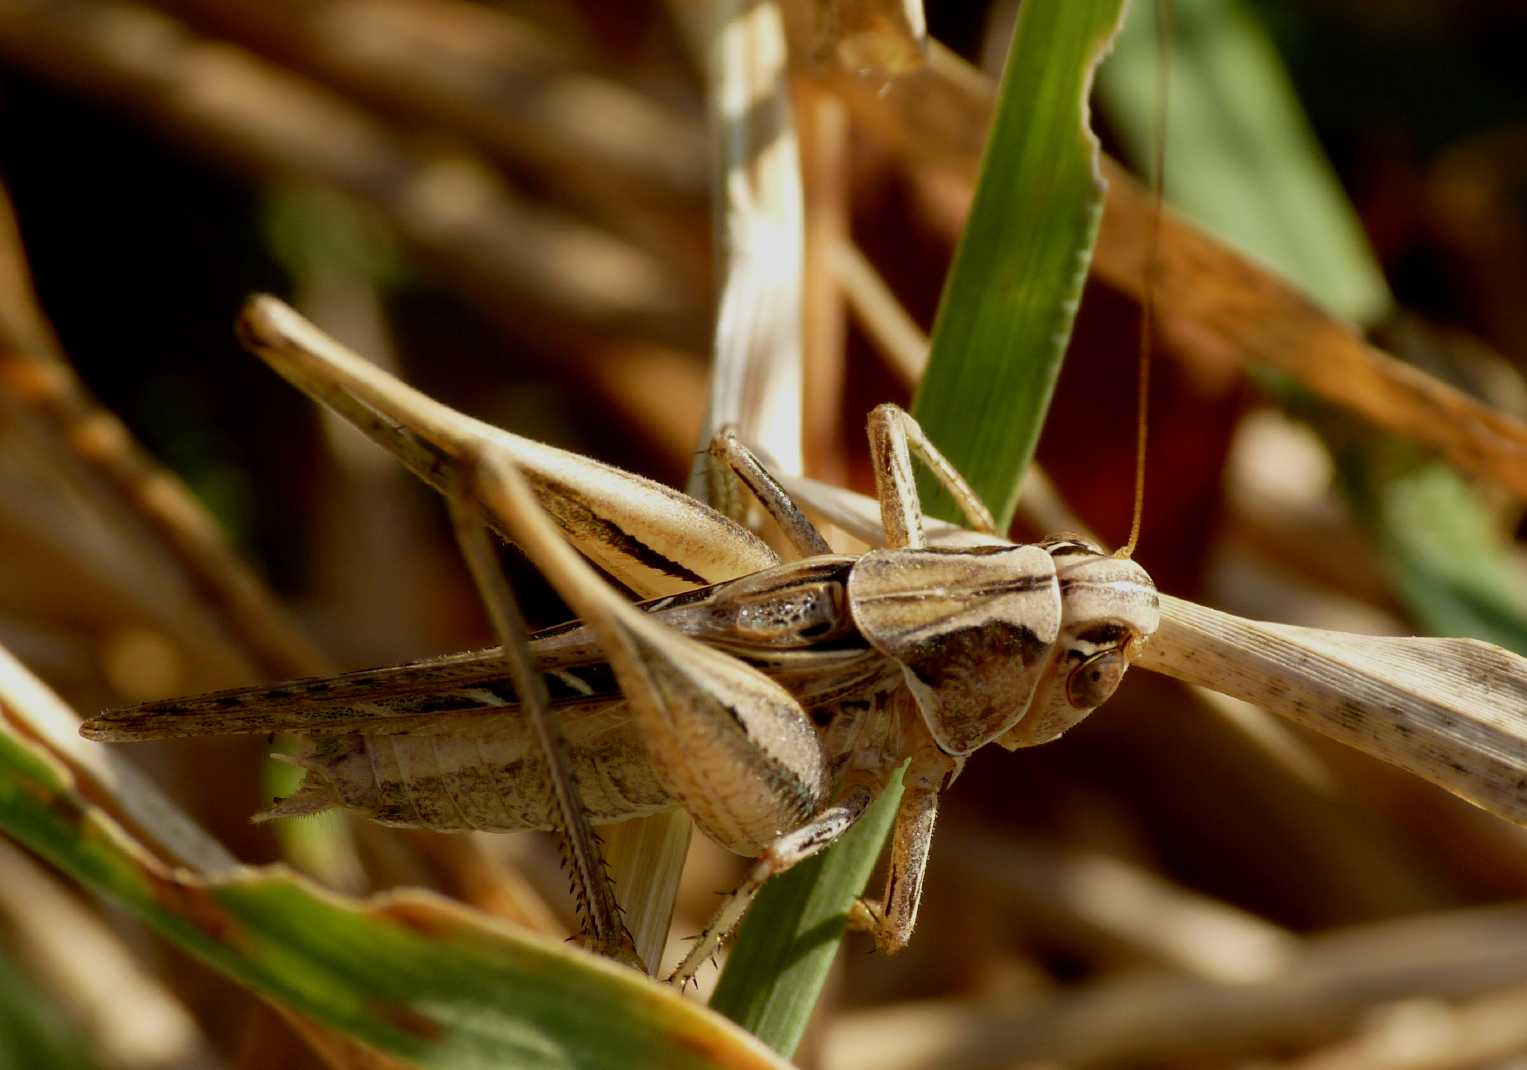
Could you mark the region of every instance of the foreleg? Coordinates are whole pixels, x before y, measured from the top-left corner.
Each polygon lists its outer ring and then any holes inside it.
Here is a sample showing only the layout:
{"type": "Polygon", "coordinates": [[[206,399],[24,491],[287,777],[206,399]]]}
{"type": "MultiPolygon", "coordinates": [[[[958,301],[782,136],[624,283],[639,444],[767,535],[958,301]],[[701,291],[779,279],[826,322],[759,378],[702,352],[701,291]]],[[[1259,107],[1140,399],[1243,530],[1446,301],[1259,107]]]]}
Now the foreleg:
{"type": "MultiPolygon", "coordinates": [[[[749,447],[745,445],[731,429],[724,429],[713,439],[709,452],[718,476],[725,478],[728,473],[748,489],[784,532],[793,547],[804,557],[828,554],[831,550],[822,535],[749,447]]],[[[720,508],[736,496],[729,491],[715,495],[720,508]]],[[[728,513],[738,510],[722,508],[728,513]]]]}

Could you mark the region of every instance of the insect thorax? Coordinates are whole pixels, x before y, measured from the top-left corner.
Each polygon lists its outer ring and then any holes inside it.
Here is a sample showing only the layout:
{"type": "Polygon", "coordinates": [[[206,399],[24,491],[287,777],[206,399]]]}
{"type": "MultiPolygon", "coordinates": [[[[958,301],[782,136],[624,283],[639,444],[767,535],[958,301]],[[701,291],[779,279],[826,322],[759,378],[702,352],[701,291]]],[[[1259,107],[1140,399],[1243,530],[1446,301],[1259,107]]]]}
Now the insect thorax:
{"type": "Polygon", "coordinates": [[[1134,562],[1105,556],[1091,543],[1064,537],[1038,545],[876,550],[861,557],[849,580],[850,605],[861,633],[877,650],[898,661],[935,742],[949,755],[965,755],[994,740],[1012,748],[1054,739],[1108,697],[1122,676],[1132,646],[1154,632],[1157,621],[1156,592],[1147,574],[1134,562]]]}

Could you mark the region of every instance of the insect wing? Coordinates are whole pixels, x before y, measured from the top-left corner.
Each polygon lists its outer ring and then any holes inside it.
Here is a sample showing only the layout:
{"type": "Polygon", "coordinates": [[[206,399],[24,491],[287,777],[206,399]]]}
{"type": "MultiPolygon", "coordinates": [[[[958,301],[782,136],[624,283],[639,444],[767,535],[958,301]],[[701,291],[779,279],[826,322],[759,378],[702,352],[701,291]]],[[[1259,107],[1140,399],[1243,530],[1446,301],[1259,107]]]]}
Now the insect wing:
{"type": "MultiPolygon", "coordinates": [[[[444,731],[445,719],[499,714],[519,704],[502,657],[496,648],[269,686],[229,690],[105,711],[81,727],[88,739],[117,742],[212,735],[287,733],[307,736],[444,731]]],[[[868,687],[885,672],[872,650],[846,639],[852,631],[840,591],[853,558],[834,557],[794,563],[741,579],[643,602],[639,607],[672,629],[732,654],[782,682],[813,707],[868,687]]],[[[594,636],[577,620],[536,633],[531,642],[554,706],[563,707],[618,701],[621,693],[594,636]]]]}
{"type": "MultiPolygon", "coordinates": [[[[107,710],[82,725],[82,735],[95,740],[117,742],[213,735],[284,733],[317,736],[357,732],[402,732],[415,730],[446,714],[491,714],[519,704],[498,649],[488,649],[326,677],[307,678],[267,687],[234,689],[107,710]]],[[[584,663],[546,669],[546,678],[555,704],[607,701],[619,697],[607,665],[592,658],[584,663]]]]}

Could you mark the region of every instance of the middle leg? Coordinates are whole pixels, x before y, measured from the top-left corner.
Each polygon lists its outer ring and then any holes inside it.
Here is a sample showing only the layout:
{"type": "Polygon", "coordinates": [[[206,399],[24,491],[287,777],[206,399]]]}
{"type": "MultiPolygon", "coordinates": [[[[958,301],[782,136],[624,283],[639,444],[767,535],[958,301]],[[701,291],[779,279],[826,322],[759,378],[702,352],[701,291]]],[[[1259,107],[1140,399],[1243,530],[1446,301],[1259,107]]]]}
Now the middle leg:
{"type": "Polygon", "coordinates": [[[691,981],[698,970],[718,949],[736,927],[766,882],[818,853],[835,842],[861,818],[884,784],[859,779],[850,781],[838,801],[804,826],[784,835],[768,846],[755,862],[741,885],[728,895],[709,923],[668,979],[670,983],[682,986],[691,981]]]}
{"type": "Polygon", "coordinates": [[[911,758],[904,776],[904,789],[893,828],[891,854],[883,896],[880,901],[860,899],[851,915],[852,926],[872,933],[878,950],[893,954],[908,945],[918,913],[940,794],[961,770],[964,760],[942,753],[929,739],[911,758]]]}

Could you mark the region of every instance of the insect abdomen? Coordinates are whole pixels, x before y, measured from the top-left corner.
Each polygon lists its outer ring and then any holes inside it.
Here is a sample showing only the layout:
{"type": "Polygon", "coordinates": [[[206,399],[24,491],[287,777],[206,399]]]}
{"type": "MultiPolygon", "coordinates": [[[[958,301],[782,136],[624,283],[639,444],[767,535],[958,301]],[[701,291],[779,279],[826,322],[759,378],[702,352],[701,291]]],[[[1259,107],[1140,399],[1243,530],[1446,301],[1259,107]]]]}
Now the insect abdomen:
{"type": "MultiPolygon", "coordinates": [[[[512,831],[553,827],[554,804],[541,761],[533,754],[519,718],[469,724],[450,734],[353,734],[320,738],[306,756],[286,759],[304,768],[304,779],[298,791],[259,816],[261,820],[315,813],[337,807],[352,810],[382,824],[445,831],[512,831]]],[[[583,804],[596,824],[654,813],[675,804],[654,776],[643,745],[623,707],[612,710],[594,710],[588,719],[607,723],[573,726],[583,730],[570,732],[568,755],[583,804]]]]}

